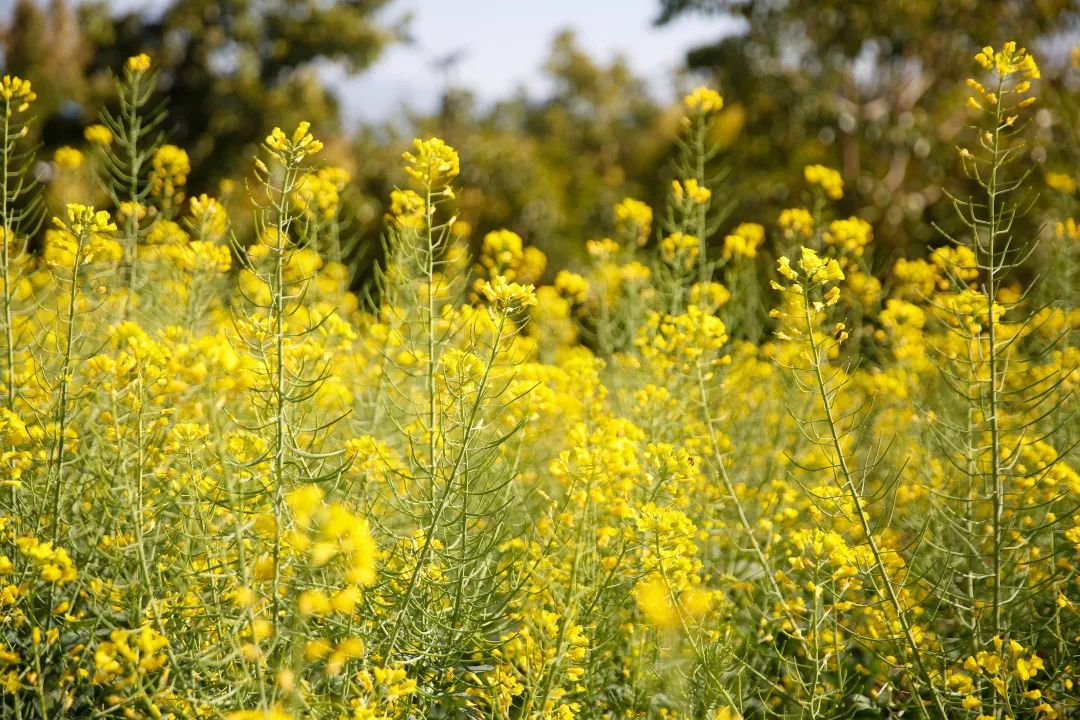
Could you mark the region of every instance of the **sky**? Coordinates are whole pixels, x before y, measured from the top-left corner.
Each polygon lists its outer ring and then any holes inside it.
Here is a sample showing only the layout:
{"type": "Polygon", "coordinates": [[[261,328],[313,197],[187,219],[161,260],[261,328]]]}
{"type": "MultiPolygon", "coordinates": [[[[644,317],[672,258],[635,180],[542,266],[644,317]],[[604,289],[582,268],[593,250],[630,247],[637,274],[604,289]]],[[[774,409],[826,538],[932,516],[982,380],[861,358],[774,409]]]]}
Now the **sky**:
{"type": "Polygon", "coordinates": [[[386,9],[389,20],[411,12],[410,34],[414,42],[389,48],[371,69],[354,78],[345,78],[342,72],[331,70],[326,73],[341,96],[345,122],[388,120],[398,116],[403,105],[420,110],[432,110],[447,83],[471,89],[481,102],[504,98],[521,86],[534,96],[544,93],[542,66],[556,32],[568,28],[576,32],[579,43],[594,59],[607,62],[617,53],[624,55],[635,72],[647,80],[657,99],[666,100],[672,93],[671,76],[684,59],[686,49],[714,40],[730,27],[722,20],[688,15],[660,28],[652,24],[660,4],[653,0],[397,0],[386,9]],[[458,52],[460,58],[449,75],[437,70],[437,60],[458,52]]]}
{"type": "MultiPolygon", "coordinates": [[[[343,119],[347,125],[396,120],[405,106],[420,111],[433,110],[447,84],[471,89],[482,103],[506,97],[522,87],[534,98],[546,92],[542,69],[554,35],[565,28],[575,31],[580,46],[596,61],[607,63],[617,54],[622,54],[636,74],[645,79],[658,100],[667,101],[673,93],[672,74],[682,63],[687,49],[710,42],[734,28],[729,20],[687,14],[660,28],[652,25],[659,9],[659,0],[392,0],[384,10],[386,21],[392,23],[406,15],[413,16],[409,26],[410,43],[390,46],[375,64],[360,75],[349,77],[341,67],[324,67],[323,76],[341,97],[343,119]],[[439,60],[453,54],[460,58],[450,73],[438,70],[439,60]]],[[[168,0],[108,0],[118,13],[139,9],[154,13],[166,5],[168,0]]],[[[16,0],[0,0],[0,15],[8,16],[16,0]]]]}

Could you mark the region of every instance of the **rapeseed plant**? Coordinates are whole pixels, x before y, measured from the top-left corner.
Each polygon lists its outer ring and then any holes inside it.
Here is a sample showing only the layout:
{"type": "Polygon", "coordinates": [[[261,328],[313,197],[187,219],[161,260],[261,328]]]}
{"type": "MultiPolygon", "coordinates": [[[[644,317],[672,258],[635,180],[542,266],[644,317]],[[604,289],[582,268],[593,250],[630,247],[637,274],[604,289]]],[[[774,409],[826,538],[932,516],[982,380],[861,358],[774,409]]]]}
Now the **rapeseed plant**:
{"type": "MultiPolygon", "coordinates": [[[[838,170],[812,163],[779,218],[743,218],[723,200],[730,175],[710,130],[726,111],[719,91],[700,87],[686,97],[663,208],[628,197],[611,208],[606,236],[584,240],[584,264],[561,268],[508,228],[477,238],[455,212],[463,158],[440,138],[418,139],[402,157],[401,184],[388,196],[384,250],[371,284],[357,291],[347,171],[318,165],[326,149],[309,123],[268,132],[247,185],[254,222],[237,224],[222,199],[188,192],[189,156],[165,137],[153,60],[133,56],[117,78],[118,110],[85,129],[86,148],[66,148],[52,160],[64,172],[92,173],[103,190],[97,206],[71,201],[47,229],[25,139],[35,94],[23,78],[0,80],[3,330],[0,474],[0,710],[13,718],[100,717],[395,720],[421,717],[519,719],[824,717],[1065,718],[1078,713],[1080,476],[1077,472],[1075,293],[1059,295],[1075,272],[1075,254],[1061,248],[1043,285],[1029,281],[1037,240],[1018,236],[1027,171],[1019,167],[1038,66],[1030,54],[1009,42],[980,52],[970,88],[975,140],[958,154],[977,193],[951,196],[959,220],[925,256],[886,261],[865,218],[836,215],[846,187],[838,170]]],[[[1075,221],[1063,217],[1048,242],[1062,246],[1076,239],[1075,221]]]]}

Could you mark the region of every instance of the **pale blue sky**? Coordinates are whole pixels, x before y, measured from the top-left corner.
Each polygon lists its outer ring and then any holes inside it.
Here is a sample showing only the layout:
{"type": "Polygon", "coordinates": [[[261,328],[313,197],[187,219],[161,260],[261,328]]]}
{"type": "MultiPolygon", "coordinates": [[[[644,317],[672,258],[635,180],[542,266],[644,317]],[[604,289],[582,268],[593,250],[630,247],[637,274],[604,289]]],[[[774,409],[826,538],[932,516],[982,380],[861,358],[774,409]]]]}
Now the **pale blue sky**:
{"type": "MultiPolygon", "coordinates": [[[[384,11],[388,22],[411,13],[410,34],[414,42],[390,47],[373,67],[352,79],[338,68],[324,68],[325,76],[341,95],[344,120],[348,126],[361,121],[395,121],[405,105],[421,111],[433,108],[447,83],[472,89],[482,102],[506,97],[520,87],[536,98],[546,92],[541,69],[555,33],[568,28],[576,32],[580,44],[596,61],[609,62],[616,53],[626,57],[632,69],[647,81],[657,99],[666,100],[673,96],[672,75],[681,63],[687,49],[716,39],[720,34],[734,29],[730,20],[689,15],[660,28],[651,24],[658,11],[658,0],[393,0],[384,11]],[[433,68],[436,61],[452,53],[460,53],[460,60],[447,76],[433,68]]],[[[142,9],[152,13],[163,6],[167,0],[109,0],[118,12],[142,9]]],[[[15,0],[0,0],[0,14],[8,16],[15,0]]]]}
{"type": "Polygon", "coordinates": [[[647,79],[654,93],[662,100],[672,95],[672,72],[680,65],[688,48],[713,40],[732,25],[721,19],[689,16],[662,27],[652,26],[659,4],[656,0],[395,0],[388,9],[389,18],[412,12],[411,34],[416,43],[392,47],[366,74],[340,83],[345,115],[371,120],[393,119],[402,105],[429,110],[437,100],[446,81],[472,89],[482,101],[502,98],[522,86],[534,96],[545,92],[541,70],[554,34],[564,28],[574,29],[581,45],[593,58],[608,62],[617,52],[625,56],[635,72],[647,79]],[[433,69],[433,61],[460,50],[461,58],[448,78],[433,69]]]}

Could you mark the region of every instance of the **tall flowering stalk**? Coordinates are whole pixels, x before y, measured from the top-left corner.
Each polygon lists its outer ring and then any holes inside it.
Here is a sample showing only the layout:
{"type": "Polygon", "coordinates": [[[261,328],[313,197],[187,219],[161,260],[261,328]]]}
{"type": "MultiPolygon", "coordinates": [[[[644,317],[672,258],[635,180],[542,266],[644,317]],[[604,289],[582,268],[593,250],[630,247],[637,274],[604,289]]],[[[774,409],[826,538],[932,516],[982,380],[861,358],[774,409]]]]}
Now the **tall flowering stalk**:
{"type": "Polygon", "coordinates": [[[0,273],[2,281],[4,352],[4,403],[8,410],[13,410],[17,399],[16,374],[16,346],[19,342],[15,325],[16,284],[20,281],[21,268],[26,257],[25,238],[34,234],[39,224],[41,207],[36,182],[27,174],[34,158],[32,152],[20,147],[20,142],[30,131],[30,119],[27,114],[36,97],[29,81],[15,76],[5,75],[0,81],[0,190],[0,222],[3,226],[0,241],[0,273]]]}
{"type": "MultiPolygon", "coordinates": [[[[963,613],[970,642],[971,661],[964,668],[990,675],[979,663],[989,644],[1015,643],[1021,665],[1023,647],[1038,629],[1023,600],[1036,598],[1052,606],[1051,589],[1059,585],[1062,546],[1053,540],[1065,493],[1051,480],[1064,470],[1063,459],[1074,446],[1062,428],[1069,423],[1066,407],[1073,369],[1059,359],[1065,333],[1046,326],[1054,311],[1049,304],[1037,305],[1032,287],[1017,289],[1019,273],[1038,248],[1039,237],[1021,231],[1022,220],[1032,207],[1025,185],[1030,170],[1014,168],[1024,155],[1028,108],[1036,101],[1030,90],[1041,73],[1032,55],[1012,41],[997,50],[986,46],[975,58],[987,77],[968,80],[968,107],[975,116],[976,145],[958,149],[966,172],[976,189],[971,199],[950,195],[963,233],[940,232],[952,246],[940,251],[949,292],[936,304],[935,311],[950,332],[931,349],[956,406],[943,401],[935,428],[942,452],[951,459],[959,487],[938,497],[939,527],[947,536],[947,570],[960,576],[955,588],[943,592],[943,597],[963,613]]],[[[990,703],[994,717],[1013,712],[1006,684],[992,682],[971,687],[969,704],[990,703]]],[[[999,647],[991,653],[1000,660],[1008,655],[999,647]]]]}
{"type": "Polygon", "coordinates": [[[404,154],[409,186],[392,193],[391,232],[382,284],[384,297],[393,300],[379,308],[379,317],[399,345],[392,355],[384,351],[379,363],[385,404],[377,420],[409,453],[408,467],[397,470],[395,481],[379,491],[382,502],[395,509],[399,521],[383,523],[382,530],[397,548],[386,570],[388,615],[380,650],[386,657],[431,668],[431,683],[438,685],[451,681],[448,671],[472,653],[489,654],[506,621],[501,612],[519,590],[498,558],[500,544],[507,539],[506,515],[517,513],[514,463],[504,447],[520,426],[504,426],[499,418],[521,400],[522,392],[509,390],[515,383],[513,367],[522,357],[516,341],[536,299],[532,285],[513,282],[499,274],[475,287],[483,308],[464,308],[459,305],[466,289],[462,271],[463,250],[453,232],[454,218],[443,215],[454,194],[452,182],[458,173],[458,154],[439,139],[415,140],[414,151],[404,154]]]}
{"type": "Polygon", "coordinates": [[[114,80],[120,109],[116,112],[107,109],[102,110],[100,124],[87,129],[87,138],[99,148],[102,160],[99,166],[100,181],[115,206],[120,212],[123,225],[124,260],[122,265],[126,278],[127,296],[124,306],[125,316],[136,306],[135,294],[140,286],[138,256],[139,246],[155,220],[150,203],[153,188],[151,166],[153,157],[163,142],[160,126],[165,120],[164,109],[151,105],[157,84],[158,72],[148,55],[140,54],[127,59],[121,76],[114,80]]]}
{"type": "MultiPolygon", "coordinates": [[[[847,372],[841,368],[830,367],[829,358],[849,336],[844,323],[836,323],[830,331],[824,329],[825,311],[838,303],[841,291],[837,283],[846,278],[836,258],[823,258],[814,249],[803,246],[796,262],[783,255],[778,262],[778,273],[787,284],[775,282],[775,288],[791,298],[792,311],[774,311],[774,317],[783,318],[787,324],[779,334],[782,339],[801,342],[806,350],[799,364],[791,367],[801,390],[815,394],[820,404],[820,416],[799,421],[808,440],[825,450],[826,466],[814,470],[832,473],[836,486],[836,493],[813,491],[815,503],[839,503],[841,518],[853,522],[870,552],[872,563],[867,570],[876,593],[887,606],[892,618],[899,626],[901,637],[895,643],[905,650],[914,667],[916,693],[929,695],[936,715],[943,720],[949,716],[926,651],[921,647],[913,625],[912,609],[905,598],[904,585],[896,576],[886,556],[896,552],[881,546],[870,511],[871,502],[882,499],[884,493],[874,496],[869,489],[872,474],[882,460],[873,454],[858,468],[849,454],[860,433],[860,409],[841,415],[837,409],[838,395],[848,381],[847,372]]],[[[917,707],[927,718],[931,715],[921,701],[917,707]]]]}

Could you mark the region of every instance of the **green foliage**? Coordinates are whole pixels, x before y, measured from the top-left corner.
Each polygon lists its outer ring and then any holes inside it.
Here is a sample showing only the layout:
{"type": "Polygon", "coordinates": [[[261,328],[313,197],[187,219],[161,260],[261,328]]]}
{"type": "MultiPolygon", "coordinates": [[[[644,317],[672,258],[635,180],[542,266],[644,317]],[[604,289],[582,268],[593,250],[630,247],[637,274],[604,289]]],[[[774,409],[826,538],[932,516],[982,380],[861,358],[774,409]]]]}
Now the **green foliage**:
{"type": "MultiPolygon", "coordinates": [[[[718,41],[687,52],[687,67],[713,79],[743,115],[745,127],[754,129],[729,149],[728,161],[742,169],[735,193],[739,206],[751,217],[768,217],[789,203],[785,182],[805,165],[819,162],[839,168],[850,189],[841,208],[874,223],[882,262],[892,255],[908,256],[937,241],[929,222],[944,220],[939,190],[953,169],[951,150],[961,139],[965,124],[961,86],[969,59],[983,44],[1004,34],[1060,50],[1043,72],[1055,78],[1064,63],[1056,35],[1080,22],[1080,13],[1068,2],[1013,0],[991,3],[890,0],[870,3],[756,0],[660,0],[659,23],[693,19],[717,24],[718,41]]],[[[1027,151],[1032,157],[1043,156],[1072,134],[1067,124],[1074,113],[1060,113],[1074,88],[1060,78],[1041,85],[1040,102],[1047,110],[1027,151]]]]}

